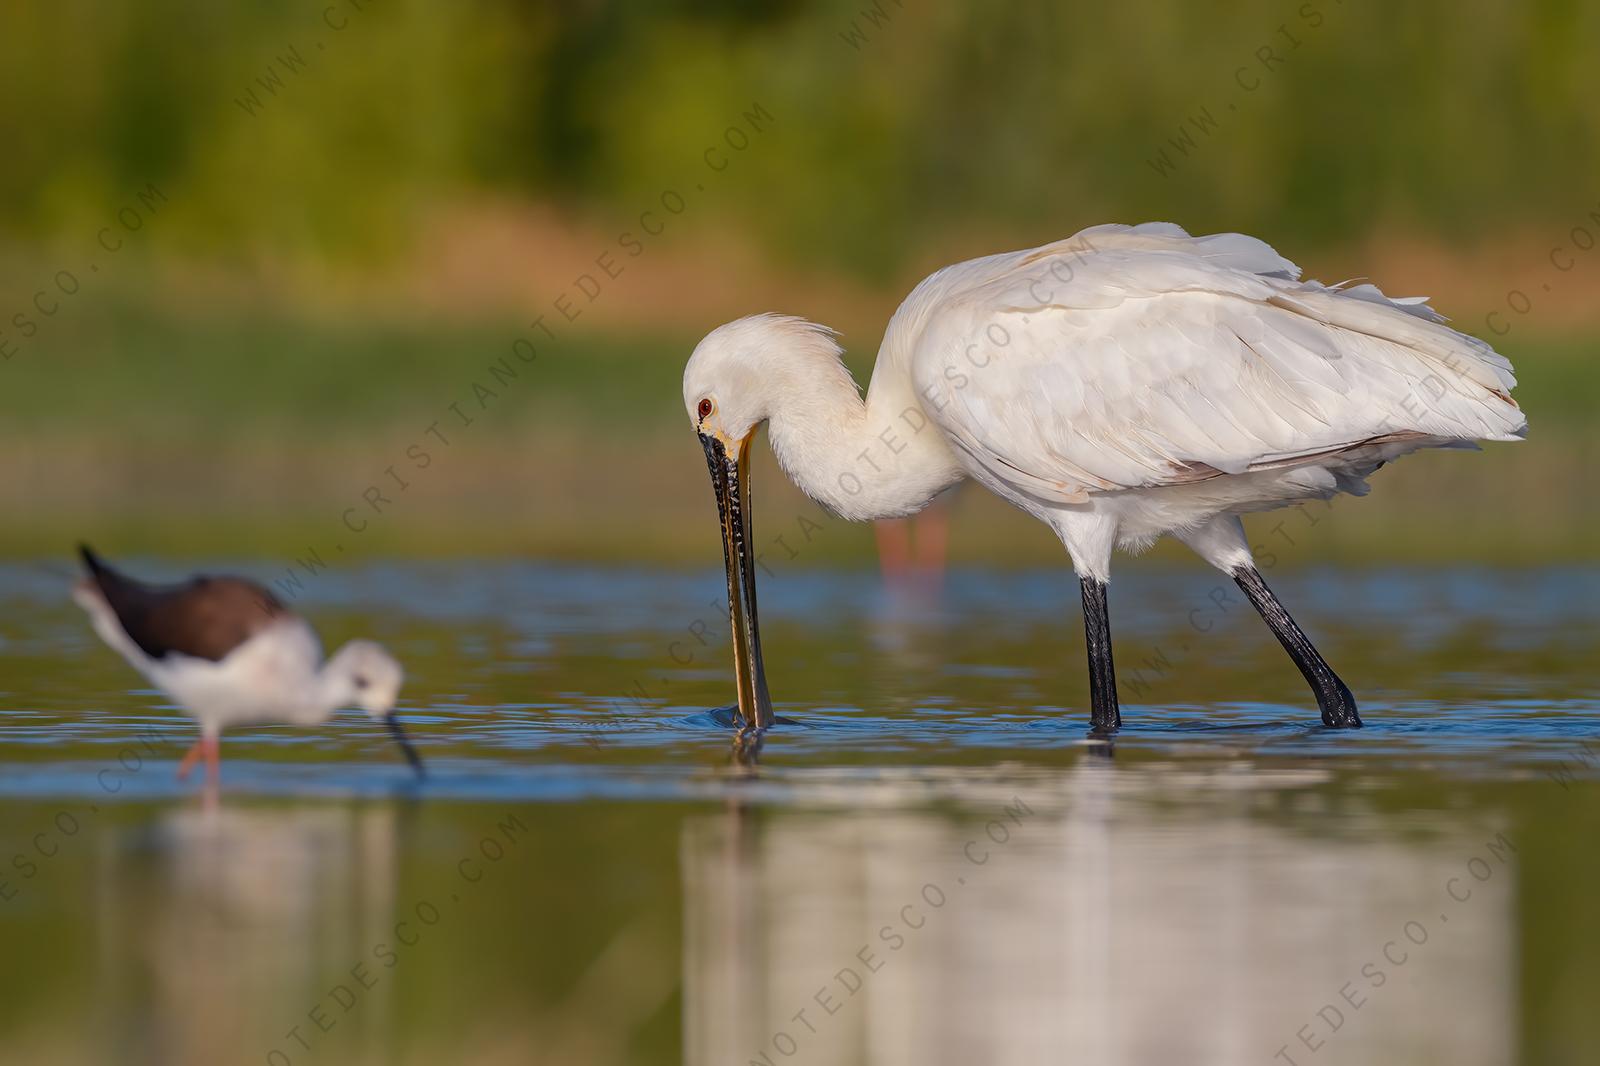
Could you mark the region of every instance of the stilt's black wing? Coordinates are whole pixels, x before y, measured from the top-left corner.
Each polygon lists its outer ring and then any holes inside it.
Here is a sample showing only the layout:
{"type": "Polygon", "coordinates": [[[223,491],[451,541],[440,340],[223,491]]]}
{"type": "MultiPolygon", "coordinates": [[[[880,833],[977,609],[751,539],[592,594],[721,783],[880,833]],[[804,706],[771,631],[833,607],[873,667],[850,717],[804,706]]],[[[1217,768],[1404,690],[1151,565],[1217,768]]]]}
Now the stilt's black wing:
{"type": "Polygon", "coordinates": [[[241,578],[201,576],[177,585],[150,585],[124,576],[97,557],[87,545],[80,545],[80,553],[91,577],[128,636],[145,654],[158,660],[173,652],[216,662],[259,631],[290,612],[264,587],[241,578]]]}

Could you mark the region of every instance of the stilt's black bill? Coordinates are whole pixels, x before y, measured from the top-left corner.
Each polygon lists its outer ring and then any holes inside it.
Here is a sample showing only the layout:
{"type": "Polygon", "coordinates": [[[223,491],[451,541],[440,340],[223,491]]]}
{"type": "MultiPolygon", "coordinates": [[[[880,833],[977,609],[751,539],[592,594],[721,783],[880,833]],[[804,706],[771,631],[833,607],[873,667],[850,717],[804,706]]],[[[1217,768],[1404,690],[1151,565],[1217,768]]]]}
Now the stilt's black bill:
{"type": "Polygon", "coordinates": [[[773,711],[765,677],[757,611],[748,486],[748,440],[740,443],[736,454],[730,454],[721,439],[700,433],[718,506],[728,591],[738,706],[745,728],[765,729],[773,725],[773,711]]]}
{"type": "Polygon", "coordinates": [[[406,759],[418,777],[424,777],[426,773],[423,763],[395,714],[391,713],[385,717],[384,721],[389,731],[400,747],[406,759]]]}

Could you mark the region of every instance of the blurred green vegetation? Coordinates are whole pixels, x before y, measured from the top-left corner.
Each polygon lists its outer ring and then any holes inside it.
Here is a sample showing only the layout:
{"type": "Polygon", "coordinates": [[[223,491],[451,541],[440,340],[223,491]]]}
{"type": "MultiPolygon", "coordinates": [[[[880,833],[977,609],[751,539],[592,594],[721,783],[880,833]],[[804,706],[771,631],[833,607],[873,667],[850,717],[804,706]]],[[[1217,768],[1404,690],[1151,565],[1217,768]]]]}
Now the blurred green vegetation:
{"type": "MultiPolygon", "coordinates": [[[[361,540],[363,552],[485,552],[701,560],[715,556],[703,518],[709,499],[677,397],[682,360],[698,335],[732,314],[782,308],[843,326],[862,381],[882,322],[917,276],[955,257],[1039,243],[1105,220],[1174,219],[1192,231],[1254,231],[1325,278],[1368,269],[1392,292],[1426,291],[1470,329],[1496,309],[1514,328],[1499,345],[1517,364],[1534,437],[1481,458],[1423,455],[1377,477],[1375,502],[1341,507],[1339,522],[1317,530],[1317,551],[1360,558],[1593,557],[1594,505],[1573,493],[1599,449],[1600,373],[1589,356],[1600,318],[1581,238],[1600,233],[1600,8],[1562,2],[1386,5],[1252,0],[1220,10],[1177,3],[933,9],[892,0],[424,3],[419,0],[219,5],[160,0],[124,8],[29,0],[0,9],[0,123],[13,132],[0,182],[0,491],[14,503],[0,552],[53,551],[90,531],[138,551],[240,551],[290,557],[336,533],[341,514],[413,446],[521,335],[608,248],[630,273],[496,398],[361,540]],[[616,242],[671,191],[689,207],[638,261],[616,242]],[[1575,250],[1576,268],[1557,274],[1546,259],[1558,241],[1575,250]],[[1505,311],[1517,286],[1536,296],[1527,314],[1505,311]]],[[[1039,561],[1060,553],[1047,534],[974,492],[960,498],[953,549],[961,556],[1039,561]]],[[[816,559],[869,559],[870,530],[833,534],[816,559]]],[[[761,481],[779,523],[805,508],[768,464],[761,481]]]]}
{"type": "MultiPolygon", "coordinates": [[[[0,423],[8,434],[36,435],[67,425],[160,444],[223,434],[240,441],[315,437],[359,445],[377,432],[419,417],[431,419],[454,401],[480,420],[473,433],[499,437],[525,432],[565,432],[641,444],[670,433],[691,440],[679,389],[683,361],[699,337],[682,331],[578,333],[541,346],[537,358],[512,381],[496,381],[487,368],[509,357],[511,340],[528,332],[508,314],[464,323],[383,315],[334,319],[256,309],[219,314],[159,311],[123,300],[105,302],[94,316],[61,320],[51,345],[67,353],[62,360],[21,358],[5,369],[8,387],[0,391],[0,423]],[[498,398],[480,401],[471,394],[474,381],[493,387],[498,398]]],[[[1541,436],[1588,431],[1600,406],[1600,366],[1589,334],[1520,336],[1499,346],[1518,366],[1538,369],[1520,376],[1515,396],[1537,429],[1532,442],[1505,446],[1513,451],[1533,448],[1541,436]]],[[[871,372],[875,349],[864,341],[845,355],[863,387],[871,372]]]]}
{"type": "Polygon", "coordinates": [[[630,216],[703,169],[702,152],[755,101],[772,112],[777,135],[740,160],[746,172],[708,207],[783,254],[879,272],[909,261],[941,226],[993,229],[1045,238],[1105,219],[1181,218],[1192,230],[1245,229],[1303,248],[1392,223],[1456,239],[1526,223],[1564,228],[1595,201],[1600,144],[1600,7],[1561,0],[1409,3],[1253,0],[1221,7],[1160,0],[1133,5],[938,6],[867,0],[743,4],[728,0],[431,3],[420,0],[215,5],[158,0],[127,7],[27,1],[0,10],[0,124],[13,132],[0,176],[0,232],[28,240],[96,230],[129,197],[152,182],[171,198],[151,243],[224,255],[283,246],[339,256],[380,254],[414,237],[405,220],[432,199],[462,189],[548,196],[630,216]],[[1164,149],[1175,169],[1152,166],[1164,149]],[[1188,159],[1172,142],[1194,140],[1188,159]]]}
{"type": "MultiPolygon", "coordinates": [[[[513,381],[497,382],[485,369],[502,358],[519,327],[511,319],[464,324],[379,317],[327,319],[262,311],[172,314],[110,299],[117,311],[63,321],[53,343],[71,358],[18,360],[6,370],[10,387],[0,392],[0,440],[10,459],[0,471],[0,496],[23,502],[0,531],[0,553],[56,553],[90,535],[125,552],[257,554],[289,561],[314,548],[331,560],[336,542],[358,555],[469,553],[710,564],[718,557],[710,490],[679,397],[680,359],[696,339],[691,334],[578,334],[551,345],[513,381]],[[494,398],[476,398],[473,382],[491,386],[494,398]]],[[[1518,395],[1535,428],[1526,443],[1486,445],[1484,453],[1423,452],[1374,475],[1371,501],[1338,500],[1331,521],[1288,517],[1289,535],[1270,536],[1282,516],[1255,516],[1248,524],[1283,559],[1531,562],[1593,558],[1600,504],[1576,489],[1599,461],[1600,371],[1590,338],[1522,338],[1503,348],[1525,371],[1518,395]]],[[[956,495],[952,551],[957,559],[1025,566],[1056,561],[1061,548],[1044,526],[973,488],[956,495]]],[[[758,538],[796,532],[801,516],[827,526],[807,547],[806,562],[861,562],[873,558],[872,531],[828,518],[787,483],[764,447],[757,447],[758,538]]],[[[850,353],[858,379],[866,380],[871,347],[850,353]]]]}

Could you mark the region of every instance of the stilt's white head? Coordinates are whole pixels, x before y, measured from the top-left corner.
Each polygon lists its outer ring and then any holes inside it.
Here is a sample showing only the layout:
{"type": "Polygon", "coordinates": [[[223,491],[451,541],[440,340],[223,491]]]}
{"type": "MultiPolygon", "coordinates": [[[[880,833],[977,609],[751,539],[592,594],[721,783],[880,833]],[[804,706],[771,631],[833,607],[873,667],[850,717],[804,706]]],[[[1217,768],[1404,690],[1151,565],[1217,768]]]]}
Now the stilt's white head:
{"type": "Polygon", "coordinates": [[[349,695],[341,703],[359,707],[375,718],[384,718],[393,712],[403,680],[403,669],[397,660],[379,644],[370,641],[358,640],[346,644],[329,662],[325,668],[330,680],[341,686],[349,695]]]}
{"type": "Polygon", "coordinates": [[[423,764],[396,716],[395,709],[403,678],[403,670],[398,661],[380,645],[367,640],[356,640],[345,645],[326,664],[323,671],[325,681],[337,695],[337,706],[353,704],[364,710],[375,719],[381,720],[401,748],[406,759],[420,777],[424,775],[423,764]]]}

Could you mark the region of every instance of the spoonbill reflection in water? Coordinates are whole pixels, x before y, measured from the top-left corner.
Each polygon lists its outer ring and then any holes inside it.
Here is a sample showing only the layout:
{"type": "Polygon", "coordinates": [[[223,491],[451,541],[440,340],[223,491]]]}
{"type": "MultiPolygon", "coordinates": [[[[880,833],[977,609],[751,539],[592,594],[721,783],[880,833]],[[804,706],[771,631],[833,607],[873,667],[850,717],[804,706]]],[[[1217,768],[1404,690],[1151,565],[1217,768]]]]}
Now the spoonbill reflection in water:
{"type": "Polygon", "coordinates": [[[844,364],[832,330],[797,318],[764,313],[722,325],[699,342],[684,371],[684,400],[708,461],[721,519],[740,714],[748,727],[764,728],[774,721],[760,645],[749,507],[748,453],[755,429],[765,421],[779,466],[811,498],[847,520],[867,521],[915,514],[946,488],[968,476],[1050,526],[1063,541],[1080,581],[1088,652],[1092,732],[1106,735],[1120,728],[1107,598],[1112,551],[1142,549],[1167,533],[1235,580],[1305,676],[1329,727],[1360,727],[1355,699],[1261,578],[1238,516],[1341,493],[1365,494],[1366,477],[1385,463],[1418,449],[1522,438],[1527,421],[1510,394],[1515,382],[1510,363],[1481,341],[1454,330],[1420,298],[1389,299],[1374,286],[1301,281],[1299,268],[1261,241],[1238,233],[1193,237],[1173,224],[1095,226],[1056,244],[953,264],[923,280],[899,307],[886,330],[865,400],[844,364]]]}

